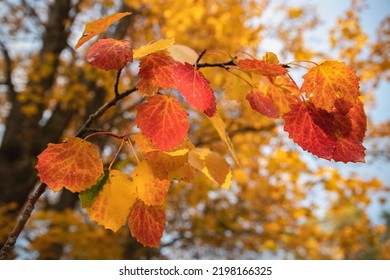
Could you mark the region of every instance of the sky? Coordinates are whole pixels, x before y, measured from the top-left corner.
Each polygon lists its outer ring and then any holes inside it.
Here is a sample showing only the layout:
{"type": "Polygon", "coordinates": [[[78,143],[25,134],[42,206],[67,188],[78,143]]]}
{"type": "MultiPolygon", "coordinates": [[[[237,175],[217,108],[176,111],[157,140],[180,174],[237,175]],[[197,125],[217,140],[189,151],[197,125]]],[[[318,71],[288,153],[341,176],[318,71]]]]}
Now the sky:
{"type": "MultiPolygon", "coordinates": [[[[359,163],[355,164],[347,164],[331,162],[327,163],[328,166],[336,168],[340,170],[345,174],[353,172],[358,174],[363,177],[377,177],[383,181],[387,186],[390,186],[390,163],[383,160],[377,160],[375,161],[370,161],[366,164],[359,163]]],[[[390,0],[369,0],[364,2],[366,3],[366,9],[363,10],[361,16],[361,24],[363,29],[369,37],[369,40],[375,40],[376,30],[382,20],[390,15],[390,0]]],[[[295,2],[300,3],[307,3],[316,6],[322,19],[323,24],[315,34],[328,34],[328,30],[333,26],[339,16],[342,15],[349,6],[350,1],[344,0],[330,0],[322,1],[318,0],[314,1],[303,0],[295,2]]],[[[390,119],[390,112],[389,108],[390,102],[390,85],[389,81],[382,81],[379,86],[376,92],[377,106],[372,110],[367,113],[376,124],[390,119]]],[[[380,222],[380,214],[383,209],[374,198],[369,210],[370,216],[374,222],[380,222]]],[[[386,211],[390,211],[390,195],[387,193],[388,202],[385,207],[386,211]]],[[[322,47],[328,48],[324,41],[322,47]]],[[[373,196],[377,198],[378,194],[373,196]]]]}

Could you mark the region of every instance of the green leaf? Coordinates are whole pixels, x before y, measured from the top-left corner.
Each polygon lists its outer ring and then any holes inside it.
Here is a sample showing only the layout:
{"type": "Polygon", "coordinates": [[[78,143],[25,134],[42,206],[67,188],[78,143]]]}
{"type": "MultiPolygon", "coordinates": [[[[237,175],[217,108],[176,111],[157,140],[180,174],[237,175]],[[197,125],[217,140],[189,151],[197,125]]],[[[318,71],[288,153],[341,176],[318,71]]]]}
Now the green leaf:
{"type": "Polygon", "coordinates": [[[109,174],[108,170],[104,170],[104,175],[95,185],[79,194],[79,197],[82,207],[85,208],[92,205],[94,201],[94,200],[108,180],[108,174],[109,174]]]}

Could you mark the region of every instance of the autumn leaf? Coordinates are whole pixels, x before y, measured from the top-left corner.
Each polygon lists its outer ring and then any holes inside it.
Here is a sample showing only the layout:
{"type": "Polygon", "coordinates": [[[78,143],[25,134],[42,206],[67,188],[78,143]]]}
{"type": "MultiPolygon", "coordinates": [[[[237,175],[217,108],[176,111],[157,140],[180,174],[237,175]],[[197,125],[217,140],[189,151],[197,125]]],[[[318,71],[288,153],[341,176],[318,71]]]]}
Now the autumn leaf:
{"type": "Polygon", "coordinates": [[[224,142],[228,149],[235,162],[239,167],[240,165],[240,164],[233,145],[227,132],[226,126],[224,122],[218,114],[215,114],[213,117],[209,118],[212,124],[216,130],[221,140],[224,142]]]}
{"type": "Polygon", "coordinates": [[[257,112],[270,118],[278,118],[279,116],[279,110],[271,98],[267,96],[258,90],[258,89],[254,88],[246,97],[250,104],[253,110],[257,111],[257,112]]]}
{"type": "Polygon", "coordinates": [[[138,86],[140,92],[145,95],[152,95],[156,93],[161,88],[175,88],[175,82],[172,76],[172,71],[175,61],[169,56],[163,53],[154,53],[147,56],[141,60],[140,65],[140,69],[139,74],[140,80],[138,86]]]}
{"type": "Polygon", "coordinates": [[[127,175],[115,170],[109,170],[108,179],[99,193],[91,206],[87,207],[87,210],[91,219],[97,222],[105,228],[110,229],[115,232],[124,224],[132,206],[135,202],[137,197],[136,187],[127,177],[127,175]]]}
{"type": "Polygon", "coordinates": [[[230,188],[231,180],[232,176],[229,165],[220,155],[207,149],[199,148],[194,150],[190,151],[188,161],[190,165],[194,167],[200,171],[204,174],[211,180],[215,182],[221,186],[221,187],[226,189],[230,188]]]}
{"type": "Polygon", "coordinates": [[[300,91],[306,93],[306,97],[309,98],[315,107],[323,109],[329,112],[335,111],[334,110],[335,103],[337,99],[341,99],[347,107],[349,109],[355,104],[356,100],[360,94],[359,89],[359,80],[354,69],[348,66],[346,66],[344,62],[332,61],[326,61],[312,68],[303,76],[304,81],[300,91]]]}
{"type": "Polygon", "coordinates": [[[210,118],[214,115],[216,111],[216,102],[215,98],[214,93],[209,84],[209,82],[201,72],[193,67],[192,65],[187,63],[183,64],[177,62],[173,70],[173,75],[177,88],[186,100],[191,106],[197,110],[203,110],[210,118]]]}
{"type": "Polygon", "coordinates": [[[150,44],[142,46],[139,48],[134,50],[134,59],[140,59],[150,54],[155,53],[159,51],[165,50],[174,43],[175,39],[171,38],[172,39],[163,39],[153,42],[150,44]]]}
{"type": "Polygon", "coordinates": [[[129,12],[124,12],[122,13],[118,13],[112,14],[91,22],[87,24],[84,30],[83,34],[78,41],[75,47],[76,49],[78,48],[89,40],[93,37],[108,29],[113,23],[117,21],[126,16],[132,14],[129,12]]]}
{"type": "Polygon", "coordinates": [[[156,177],[154,170],[148,163],[148,162],[144,160],[139,163],[134,170],[131,175],[132,180],[135,185],[137,190],[138,198],[143,201],[147,205],[159,205],[163,204],[167,195],[168,190],[170,182],[169,180],[156,177]]]}
{"type": "Polygon", "coordinates": [[[365,125],[361,127],[366,118],[362,104],[359,100],[348,114],[344,115],[337,112],[331,113],[324,110],[315,108],[312,103],[303,104],[303,103],[292,104],[291,111],[283,116],[285,123],[285,131],[289,132],[289,137],[292,139],[305,150],[317,156],[325,159],[345,162],[364,162],[365,149],[361,143],[365,130],[365,125]]]}
{"type": "Polygon", "coordinates": [[[180,104],[174,97],[161,95],[156,95],[147,99],[147,103],[137,106],[136,124],[141,130],[143,135],[152,140],[153,144],[159,149],[167,151],[184,141],[187,136],[189,127],[187,120],[187,112],[180,108],[180,104]]]}
{"type": "Polygon", "coordinates": [[[48,144],[48,146],[38,157],[38,161],[36,168],[38,171],[38,175],[43,183],[47,184],[49,188],[56,192],[60,190],[64,187],[72,192],[80,192],[93,186],[103,176],[103,164],[99,156],[98,150],[91,143],[79,138],[71,138],[60,144],[48,144]]]}
{"type": "Polygon", "coordinates": [[[260,87],[260,90],[267,92],[267,96],[269,96],[278,109],[279,113],[279,118],[290,110],[290,105],[294,103],[299,102],[300,93],[299,89],[291,80],[288,76],[277,76],[273,81],[268,83],[266,87],[260,87]]]}
{"type": "Polygon", "coordinates": [[[92,205],[97,195],[99,194],[103,187],[106,183],[109,177],[109,172],[106,170],[104,173],[104,175],[95,185],[90,188],[86,190],[81,192],[79,195],[79,197],[82,207],[85,208],[92,205]]]}
{"type": "Polygon", "coordinates": [[[279,64],[279,60],[277,56],[275,56],[277,55],[271,52],[266,52],[266,53],[263,58],[263,61],[267,62],[265,63],[274,64],[279,64]]]}
{"type": "Polygon", "coordinates": [[[241,59],[243,60],[238,60],[236,63],[238,67],[242,70],[247,72],[251,72],[258,75],[266,76],[270,78],[272,77],[281,76],[287,73],[287,69],[282,66],[283,65],[277,64],[267,63],[267,62],[263,60],[253,59],[241,59]]]}
{"type": "Polygon", "coordinates": [[[118,70],[124,67],[128,63],[133,61],[133,53],[130,46],[129,42],[125,41],[121,41],[113,39],[101,39],[92,45],[87,54],[86,59],[92,66],[98,68],[106,70],[118,70]]]}
{"type": "Polygon", "coordinates": [[[130,213],[128,220],[128,225],[130,229],[131,235],[137,239],[141,243],[145,246],[153,247],[158,248],[162,237],[165,226],[166,219],[164,206],[160,205],[147,206],[141,200],[137,200],[133,206],[130,213]]]}
{"type": "Polygon", "coordinates": [[[198,54],[191,48],[187,46],[178,44],[175,44],[168,47],[167,50],[172,58],[176,61],[183,63],[195,64],[198,58],[198,54]]]}
{"type": "Polygon", "coordinates": [[[188,140],[185,141],[177,146],[172,150],[166,151],[162,151],[156,148],[150,140],[145,137],[141,134],[137,134],[131,138],[133,138],[137,146],[137,150],[141,152],[148,163],[152,168],[155,174],[159,178],[164,178],[170,181],[174,179],[179,180],[183,180],[187,182],[191,182],[195,175],[195,169],[189,165],[188,160],[188,154],[190,150],[194,149],[193,144],[188,140]]]}

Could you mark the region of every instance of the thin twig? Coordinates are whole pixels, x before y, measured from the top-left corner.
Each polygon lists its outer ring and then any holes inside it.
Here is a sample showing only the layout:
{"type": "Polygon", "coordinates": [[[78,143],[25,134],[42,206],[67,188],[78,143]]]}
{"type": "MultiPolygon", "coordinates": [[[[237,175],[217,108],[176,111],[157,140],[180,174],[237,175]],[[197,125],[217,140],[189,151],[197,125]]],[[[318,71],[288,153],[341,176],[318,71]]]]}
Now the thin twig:
{"type": "Polygon", "coordinates": [[[108,109],[112,107],[120,100],[124,98],[134,92],[138,90],[136,87],[133,88],[117,95],[110,101],[106,103],[102,106],[94,113],[90,115],[88,119],[81,128],[76,134],[75,137],[81,137],[88,130],[91,125],[93,121],[101,117],[108,109]]]}
{"type": "Polygon", "coordinates": [[[207,50],[208,49],[204,49],[199,56],[195,63],[195,67],[197,67],[198,64],[202,58],[205,54],[207,50]]]}
{"type": "Polygon", "coordinates": [[[120,95],[119,90],[119,82],[121,73],[123,69],[124,68],[120,68],[117,73],[116,78],[115,85],[114,83],[114,88],[115,96],[118,97],[116,96],[120,95]]]}
{"type": "Polygon", "coordinates": [[[217,67],[227,69],[229,68],[226,66],[236,66],[235,62],[232,60],[222,63],[201,63],[196,65],[197,69],[201,68],[212,67],[217,67]]]}

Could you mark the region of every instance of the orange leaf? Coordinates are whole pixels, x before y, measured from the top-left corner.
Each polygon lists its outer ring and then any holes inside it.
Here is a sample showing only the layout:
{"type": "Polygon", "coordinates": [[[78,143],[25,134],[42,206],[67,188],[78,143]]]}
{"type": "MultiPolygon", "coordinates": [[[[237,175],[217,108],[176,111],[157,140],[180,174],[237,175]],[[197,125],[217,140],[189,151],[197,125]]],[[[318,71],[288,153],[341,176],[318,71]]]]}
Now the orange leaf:
{"type": "Polygon", "coordinates": [[[301,88],[301,92],[305,92],[307,97],[311,100],[316,107],[330,112],[334,111],[335,101],[340,98],[349,110],[355,104],[356,100],[360,94],[359,89],[359,80],[354,69],[350,67],[346,66],[344,62],[332,61],[326,61],[321,64],[310,69],[303,77],[304,81],[301,88]]]}
{"type": "Polygon", "coordinates": [[[38,161],[36,168],[38,171],[38,175],[43,183],[47,184],[49,188],[55,191],[59,191],[64,187],[72,192],[80,192],[93,186],[103,174],[103,165],[98,152],[91,143],[79,138],[70,138],[70,139],[60,144],[48,144],[48,146],[38,157],[38,161]]]}
{"type": "Polygon", "coordinates": [[[183,64],[177,62],[173,70],[173,75],[177,88],[186,100],[191,106],[197,110],[203,110],[210,118],[214,115],[216,111],[216,100],[212,89],[209,84],[209,82],[201,72],[193,67],[192,65],[187,63],[183,64]]]}
{"type": "Polygon", "coordinates": [[[172,69],[175,64],[174,60],[169,56],[162,53],[154,53],[147,56],[141,60],[140,67],[139,75],[140,79],[138,87],[141,93],[145,95],[152,95],[156,93],[161,88],[175,88],[175,82],[172,76],[172,69]]]}
{"type": "Polygon", "coordinates": [[[94,67],[106,70],[118,70],[124,67],[128,63],[133,61],[133,53],[130,44],[126,41],[121,41],[113,39],[101,39],[94,43],[87,53],[86,60],[94,67]]]}
{"type": "Polygon", "coordinates": [[[166,219],[164,206],[160,205],[156,206],[146,206],[141,200],[137,200],[133,206],[131,212],[129,216],[128,223],[131,233],[137,240],[145,246],[153,247],[158,248],[162,237],[165,226],[166,219]]]}
{"type": "Polygon", "coordinates": [[[251,59],[242,59],[244,60],[239,60],[235,63],[244,71],[251,72],[258,75],[266,76],[270,78],[272,77],[281,76],[287,73],[287,69],[285,69],[282,65],[278,64],[267,63],[267,62],[263,60],[251,59]]]}
{"type": "Polygon", "coordinates": [[[105,228],[110,229],[115,232],[124,224],[132,206],[135,202],[137,197],[135,185],[127,178],[127,175],[115,170],[109,170],[108,179],[103,188],[96,197],[90,207],[86,207],[91,219],[97,222],[105,228]]]}
{"type": "Polygon", "coordinates": [[[168,150],[183,142],[187,136],[189,127],[187,120],[187,112],[180,108],[180,103],[171,96],[155,95],[155,96],[148,98],[148,102],[137,106],[136,124],[141,130],[143,135],[152,140],[154,145],[161,150],[168,150]]]}
{"type": "Polygon", "coordinates": [[[141,161],[136,167],[133,172],[131,176],[132,180],[136,187],[138,196],[146,205],[161,205],[165,200],[168,190],[170,181],[166,179],[160,179],[155,176],[154,171],[147,161],[141,161]]]}
{"type": "Polygon", "coordinates": [[[257,112],[270,118],[278,118],[279,116],[279,110],[278,108],[273,101],[273,100],[258,90],[258,89],[254,88],[246,97],[250,104],[253,110],[257,111],[257,112]]]}
{"type": "Polygon", "coordinates": [[[346,162],[364,162],[365,150],[362,144],[363,137],[365,132],[365,123],[366,117],[362,104],[359,100],[346,116],[337,112],[330,113],[322,109],[318,109],[311,103],[306,104],[296,103],[291,106],[291,111],[284,115],[285,125],[284,129],[289,133],[289,137],[292,139],[305,150],[312,153],[317,156],[325,159],[346,162]]]}
{"type": "Polygon", "coordinates": [[[99,34],[107,29],[115,22],[126,16],[132,14],[129,12],[124,12],[122,13],[117,13],[109,15],[94,21],[87,24],[84,30],[83,34],[78,41],[75,47],[76,49],[78,48],[89,40],[93,37],[99,34]]]}

